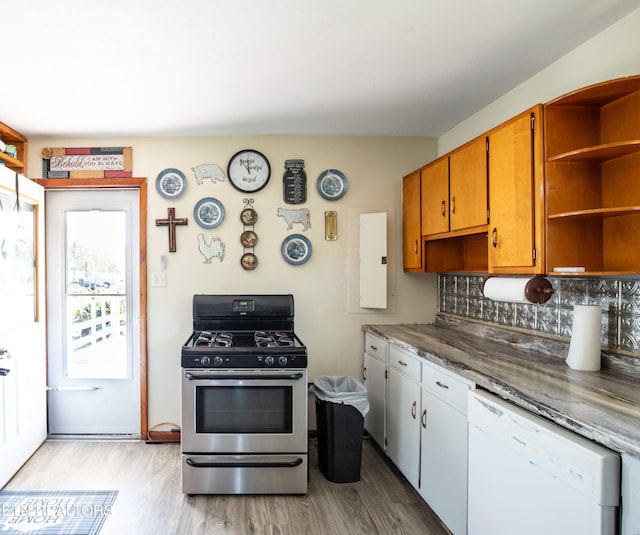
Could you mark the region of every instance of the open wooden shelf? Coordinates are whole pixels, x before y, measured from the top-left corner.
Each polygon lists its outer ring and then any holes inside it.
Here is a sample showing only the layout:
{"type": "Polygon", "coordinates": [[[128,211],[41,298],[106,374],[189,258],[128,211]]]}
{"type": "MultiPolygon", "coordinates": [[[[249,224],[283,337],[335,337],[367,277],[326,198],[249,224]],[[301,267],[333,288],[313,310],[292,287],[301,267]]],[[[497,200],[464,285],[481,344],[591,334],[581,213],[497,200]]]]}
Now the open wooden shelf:
{"type": "Polygon", "coordinates": [[[568,276],[575,277],[573,276],[590,277],[605,277],[603,276],[612,277],[631,277],[640,275],[640,272],[636,271],[587,271],[578,272],[570,271],[553,271],[548,274],[556,276],[568,276]]]}
{"type": "Polygon", "coordinates": [[[629,206],[625,207],[599,208],[593,209],[579,210],[547,215],[549,219],[578,218],[609,217],[614,217],[635,214],[640,214],[640,206],[629,206]]]}
{"type": "Polygon", "coordinates": [[[423,236],[424,241],[434,241],[452,238],[456,238],[464,236],[475,235],[484,233],[486,235],[488,231],[488,225],[482,225],[474,227],[468,228],[455,231],[448,232],[423,236]]]}
{"type": "Polygon", "coordinates": [[[548,158],[548,162],[602,162],[639,152],[640,152],[640,140],[631,140],[583,148],[562,153],[548,158]]]}
{"type": "Polygon", "coordinates": [[[0,139],[7,145],[16,145],[17,153],[15,158],[5,153],[0,151],[0,161],[8,168],[21,174],[26,174],[26,161],[27,139],[21,134],[5,124],[0,122],[0,139]]]}
{"type": "Polygon", "coordinates": [[[576,276],[630,276],[640,274],[640,249],[634,245],[640,232],[640,111],[640,75],[601,83],[572,92],[545,105],[546,183],[545,187],[546,219],[546,273],[576,276]],[[578,266],[585,268],[583,272],[555,272],[553,267],[578,266]]]}
{"type": "Polygon", "coordinates": [[[488,258],[487,235],[486,231],[480,233],[456,235],[441,239],[424,238],[424,251],[425,271],[430,272],[488,272],[488,258]]]}

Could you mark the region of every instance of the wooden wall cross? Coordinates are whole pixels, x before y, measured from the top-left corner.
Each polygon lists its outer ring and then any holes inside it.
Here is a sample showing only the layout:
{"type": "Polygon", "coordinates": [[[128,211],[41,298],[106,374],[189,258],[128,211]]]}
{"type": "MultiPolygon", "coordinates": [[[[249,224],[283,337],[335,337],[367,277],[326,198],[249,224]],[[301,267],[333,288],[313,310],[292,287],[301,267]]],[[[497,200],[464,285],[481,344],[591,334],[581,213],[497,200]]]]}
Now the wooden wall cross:
{"type": "Polygon", "coordinates": [[[168,215],[167,219],[156,219],[156,226],[168,226],[169,236],[169,252],[176,252],[176,236],[175,229],[176,225],[188,225],[188,218],[183,218],[175,219],[175,208],[168,208],[168,215]]]}

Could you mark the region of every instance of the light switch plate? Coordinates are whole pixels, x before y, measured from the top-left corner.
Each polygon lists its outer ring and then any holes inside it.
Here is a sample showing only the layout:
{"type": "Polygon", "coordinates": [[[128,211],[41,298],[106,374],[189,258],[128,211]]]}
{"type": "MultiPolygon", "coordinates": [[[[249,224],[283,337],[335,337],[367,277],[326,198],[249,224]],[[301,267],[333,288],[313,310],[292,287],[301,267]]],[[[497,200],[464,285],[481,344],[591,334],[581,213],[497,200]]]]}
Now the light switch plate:
{"type": "Polygon", "coordinates": [[[167,281],[166,272],[162,272],[158,273],[153,273],[152,276],[152,287],[166,287],[167,285],[167,281]]]}

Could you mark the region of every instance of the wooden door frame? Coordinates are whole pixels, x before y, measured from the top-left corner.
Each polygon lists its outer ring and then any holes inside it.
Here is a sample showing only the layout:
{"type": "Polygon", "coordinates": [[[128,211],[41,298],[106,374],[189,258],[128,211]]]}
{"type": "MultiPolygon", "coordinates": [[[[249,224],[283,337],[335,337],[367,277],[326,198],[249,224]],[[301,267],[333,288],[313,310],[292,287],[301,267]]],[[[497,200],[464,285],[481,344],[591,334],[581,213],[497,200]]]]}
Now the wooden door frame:
{"type": "Polygon", "coordinates": [[[140,431],[142,439],[146,439],[148,434],[148,405],[147,356],[147,256],[146,252],[147,244],[147,178],[96,178],[78,179],[71,178],[69,179],[32,179],[45,188],[45,195],[48,190],[66,190],[82,189],[86,190],[101,189],[137,189],[139,193],[140,272],[140,405],[140,431]]]}

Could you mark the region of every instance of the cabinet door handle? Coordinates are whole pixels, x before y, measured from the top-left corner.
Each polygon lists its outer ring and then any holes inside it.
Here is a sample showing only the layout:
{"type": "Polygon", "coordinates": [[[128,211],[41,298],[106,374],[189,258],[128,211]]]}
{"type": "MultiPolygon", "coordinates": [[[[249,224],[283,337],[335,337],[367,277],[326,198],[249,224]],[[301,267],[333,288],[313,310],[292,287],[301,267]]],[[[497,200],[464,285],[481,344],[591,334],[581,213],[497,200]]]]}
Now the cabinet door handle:
{"type": "Polygon", "coordinates": [[[449,389],[449,386],[446,384],[439,381],[436,381],[435,384],[440,387],[444,389],[449,389]]]}
{"type": "Polygon", "coordinates": [[[377,352],[378,350],[377,346],[371,345],[370,346],[370,347],[372,350],[377,352]]]}
{"type": "Polygon", "coordinates": [[[367,379],[367,374],[366,376],[367,369],[365,366],[363,369],[363,378],[365,382],[367,379]]]}
{"type": "Polygon", "coordinates": [[[407,365],[407,363],[403,361],[399,360],[398,363],[399,365],[404,366],[406,367],[407,365]]]}
{"type": "Polygon", "coordinates": [[[444,218],[446,215],[446,204],[445,200],[442,200],[441,205],[441,214],[444,218]]]}
{"type": "Polygon", "coordinates": [[[422,413],[422,420],[421,418],[422,424],[422,426],[425,430],[426,428],[426,420],[427,412],[425,408],[422,413]]]}
{"type": "Polygon", "coordinates": [[[418,240],[415,240],[414,247],[414,254],[418,255],[418,240]]]}
{"type": "Polygon", "coordinates": [[[455,214],[456,212],[456,201],[455,197],[456,196],[452,197],[452,206],[451,204],[452,213],[455,214]]]}
{"type": "Polygon", "coordinates": [[[492,245],[495,249],[497,246],[497,229],[495,226],[492,230],[492,245]]]}
{"type": "Polygon", "coordinates": [[[415,400],[412,404],[411,413],[411,415],[414,420],[416,419],[416,415],[417,403],[415,400]]]}

